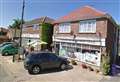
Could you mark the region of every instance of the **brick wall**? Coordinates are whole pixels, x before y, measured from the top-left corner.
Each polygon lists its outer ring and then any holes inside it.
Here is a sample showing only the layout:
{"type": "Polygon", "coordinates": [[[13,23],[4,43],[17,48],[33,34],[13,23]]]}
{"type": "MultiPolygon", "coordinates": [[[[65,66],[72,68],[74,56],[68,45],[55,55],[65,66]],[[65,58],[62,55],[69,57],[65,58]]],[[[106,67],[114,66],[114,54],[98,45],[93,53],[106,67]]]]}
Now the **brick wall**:
{"type": "MultiPolygon", "coordinates": [[[[116,55],[114,49],[114,45],[116,45],[117,44],[116,41],[117,43],[117,38],[116,40],[117,36],[116,38],[117,30],[118,30],[116,26],[115,28],[115,26],[112,22],[108,20],[107,23],[107,32],[106,45],[107,46],[106,51],[110,53],[109,55],[110,55],[112,59],[111,58],[111,63],[115,62],[114,61],[115,54],[116,56],[117,54],[116,55]],[[116,44],[115,44],[115,43],[116,43],[116,44]]],[[[118,47],[117,45],[116,48],[118,47]]]]}
{"type": "MultiPolygon", "coordinates": [[[[96,33],[79,33],[79,22],[72,22],[71,25],[71,29],[74,33],[75,34],[80,37],[94,37],[92,38],[97,37],[98,37],[98,34],[101,33],[101,37],[104,38],[106,38],[107,26],[107,20],[105,19],[97,19],[96,26],[96,33]]],[[[71,36],[71,33],[59,33],[59,29],[58,25],[57,23],[54,27],[54,32],[57,31],[58,33],[56,36],[71,36]]]]}

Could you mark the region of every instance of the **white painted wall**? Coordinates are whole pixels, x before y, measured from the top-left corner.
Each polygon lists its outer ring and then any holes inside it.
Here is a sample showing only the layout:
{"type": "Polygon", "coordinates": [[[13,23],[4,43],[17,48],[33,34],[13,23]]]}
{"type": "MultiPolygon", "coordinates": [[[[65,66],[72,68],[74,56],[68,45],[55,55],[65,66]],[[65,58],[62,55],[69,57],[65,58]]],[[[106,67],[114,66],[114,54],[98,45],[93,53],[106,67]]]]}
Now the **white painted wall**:
{"type": "Polygon", "coordinates": [[[25,33],[27,34],[22,34],[22,37],[26,37],[35,38],[39,38],[39,34],[29,34],[25,33]]]}
{"type": "MultiPolygon", "coordinates": [[[[77,43],[82,44],[95,45],[101,46],[105,46],[105,38],[103,38],[100,40],[99,38],[95,38],[85,37],[76,37],[76,40],[75,38],[76,42],[77,43]],[[86,41],[83,41],[84,40],[86,41]]],[[[72,37],[56,37],[52,39],[54,40],[52,41],[61,42],[74,43],[75,43],[75,41],[74,42],[72,37]]]]}

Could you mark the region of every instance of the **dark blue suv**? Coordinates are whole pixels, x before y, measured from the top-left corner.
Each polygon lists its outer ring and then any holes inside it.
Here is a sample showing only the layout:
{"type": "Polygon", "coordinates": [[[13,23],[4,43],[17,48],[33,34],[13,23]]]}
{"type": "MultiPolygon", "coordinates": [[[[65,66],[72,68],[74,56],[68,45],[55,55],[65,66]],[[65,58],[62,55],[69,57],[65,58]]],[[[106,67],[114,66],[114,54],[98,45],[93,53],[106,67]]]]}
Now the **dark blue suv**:
{"type": "Polygon", "coordinates": [[[38,53],[32,53],[28,54],[28,55],[25,59],[24,63],[24,67],[27,69],[30,74],[36,74],[40,73],[41,70],[45,69],[56,68],[60,68],[62,70],[66,69],[67,65],[68,67],[69,61],[68,62],[67,58],[65,58],[55,55],[57,54],[46,52],[42,52],[38,53]]]}

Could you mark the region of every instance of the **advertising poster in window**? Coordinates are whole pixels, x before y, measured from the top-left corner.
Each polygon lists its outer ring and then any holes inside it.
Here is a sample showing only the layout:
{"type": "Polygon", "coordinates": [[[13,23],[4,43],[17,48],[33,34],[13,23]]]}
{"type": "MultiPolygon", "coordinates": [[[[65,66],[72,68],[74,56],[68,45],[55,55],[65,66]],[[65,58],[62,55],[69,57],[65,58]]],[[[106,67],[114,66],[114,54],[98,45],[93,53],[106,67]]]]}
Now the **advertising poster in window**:
{"type": "Polygon", "coordinates": [[[84,53],[78,52],[76,52],[74,53],[76,58],[74,59],[76,60],[90,64],[98,66],[100,66],[100,58],[101,60],[100,56],[101,58],[100,53],[90,53],[88,52],[84,53]]]}
{"type": "Polygon", "coordinates": [[[86,62],[86,63],[98,66],[100,66],[100,53],[84,53],[84,62],[86,62]]]}

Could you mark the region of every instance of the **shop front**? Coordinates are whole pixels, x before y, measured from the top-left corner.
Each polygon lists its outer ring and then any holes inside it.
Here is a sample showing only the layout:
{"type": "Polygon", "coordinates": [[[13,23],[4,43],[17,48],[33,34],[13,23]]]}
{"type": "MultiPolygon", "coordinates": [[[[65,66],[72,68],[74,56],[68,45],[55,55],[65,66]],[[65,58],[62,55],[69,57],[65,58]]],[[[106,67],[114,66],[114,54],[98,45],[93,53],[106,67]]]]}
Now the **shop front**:
{"type": "Polygon", "coordinates": [[[88,40],[90,39],[85,40],[81,40],[77,39],[79,40],[76,39],[76,41],[71,39],[56,39],[54,43],[55,43],[56,53],[60,55],[58,56],[63,56],[69,58],[71,58],[78,61],[91,65],[95,66],[100,67],[101,59],[101,48],[105,46],[105,40],[101,40],[101,43],[99,39],[95,40],[96,39],[92,40],[88,40]]]}
{"type": "Polygon", "coordinates": [[[83,62],[89,64],[95,65],[96,66],[100,66],[100,62],[101,56],[99,47],[91,46],[92,45],[87,45],[77,44],[75,47],[74,44],[69,44],[71,43],[67,44],[69,43],[60,43],[59,54],[61,56],[67,57],[68,58],[72,58],[78,61],[83,62]]]}

